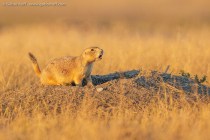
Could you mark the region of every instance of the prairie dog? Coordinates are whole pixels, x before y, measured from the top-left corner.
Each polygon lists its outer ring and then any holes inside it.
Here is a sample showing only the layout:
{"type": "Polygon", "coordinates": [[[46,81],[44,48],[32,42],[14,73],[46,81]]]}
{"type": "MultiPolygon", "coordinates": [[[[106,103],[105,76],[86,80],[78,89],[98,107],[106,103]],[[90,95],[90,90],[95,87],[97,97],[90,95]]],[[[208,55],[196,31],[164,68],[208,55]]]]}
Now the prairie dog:
{"type": "Polygon", "coordinates": [[[70,56],[55,59],[48,63],[46,67],[41,71],[40,70],[39,66],[35,57],[32,53],[29,53],[29,56],[32,61],[32,64],[34,69],[36,73],[40,78],[42,84],[47,85],[67,85],[65,86],[71,85],[75,85],[82,86],[82,81],[85,80],[87,84],[88,85],[92,86],[91,72],[93,67],[93,62],[97,61],[102,59],[103,51],[103,50],[97,47],[92,47],[85,49],[83,53],[80,56],[76,57],[68,57],[70,56]]]}

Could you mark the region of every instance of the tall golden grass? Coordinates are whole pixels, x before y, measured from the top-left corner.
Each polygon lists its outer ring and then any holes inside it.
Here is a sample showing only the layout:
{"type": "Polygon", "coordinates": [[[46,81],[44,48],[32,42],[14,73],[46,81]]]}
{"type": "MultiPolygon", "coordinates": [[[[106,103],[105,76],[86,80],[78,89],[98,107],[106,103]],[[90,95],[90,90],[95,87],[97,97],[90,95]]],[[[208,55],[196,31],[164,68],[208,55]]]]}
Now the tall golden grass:
{"type": "Polygon", "coordinates": [[[190,73],[193,77],[196,73],[200,78],[205,75],[207,75],[207,82],[210,76],[210,59],[209,50],[210,43],[209,39],[210,33],[210,28],[209,24],[200,24],[198,23],[194,25],[187,23],[183,25],[148,24],[136,22],[132,23],[112,22],[105,21],[100,23],[94,22],[80,23],[80,26],[74,23],[67,25],[59,22],[53,25],[42,24],[40,25],[20,25],[12,27],[6,27],[1,30],[1,36],[0,40],[1,44],[0,58],[1,73],[1,87],[6,90],[6,89],[15,88],[28,83],[32,83],[38,80],[31,66],[31,62],[28,58],[28,52],[32,52],[36,57],[41,68],[42,69],[50,60],[64,56],[79,56],[86,47],[97,46],[103,49],[105,51],[102,61],[95,63],[92,74],[106,74],[121,70],[122,71],[136,69],[150,69],[155,70],[159,69],[164,70],[170,64],[170,68],[168,72],[176,75],[179,74],[180,70],[184,70],[190,73]]]}
{"type": "MultiPolygon", "coordinates": [[[[156,2],[152,0],[147,2],[137,1],[130,2],[125,0],[113,2],[109,1],[100,3],[96,1],[86,2],[80,3],[63,0],[68,6],[63,8],[41,7],[34,8],[28,7],[6,7],[1,5],[0,10],[0,124],[0,138],[9,140],[16,139],[38,139],[85,139],[97,140],[100,139],[111,139],[115,140],[128,139],[190,139],[194,140],[201,139],[209,139],[210,124],[209,120],[210,116],[209,101],[204,101],[200,99],[190,104],[184,97],[177,101],[175,100],[172,105],[166,103],[165,100],[153,101],[149,95],[141,98],[148,99],[148,104],[142,102],[136,107],[122,107],[123,103],[129,101],[118,94],[122,104],[117,106],[112,113],[108,113],[99,108],[93,108],[91,105],[94,101],[90,95],[86,95],[82,102],[81,107],[77,110],[61,105],[62,114],[58,114],[52,109],[48,106],[39,106],[40,102],[35,95],[30,95],[27,91],[29,87],[35,85],[39,79],[32,68],[31,62],[28,56],[28,52],[33,53],[36,57],[41,69],[49,62],[53,59],[64,56],[79,56],[86,47],[97,46],[104,50],[103,59],[95,63],[93,68],[92,75],[103,75],[119,71],[125,71],[135,69],[164,71],[169,64],[170,66],[168,72],[178,76],[181,69],[190,73],[192,78],[197,74],[200,78],[206,74],[209,83],[210,71],[210,44],[209,1],[198,1],[170,2],[164,1],[156,2]],[[28,99],[22,100],[18,98],[20,94],[27,95],[28,99]],[[49,114],[44,114],[41,110],[49,110],[49,114]],[[22,109],[29,104],[34,104],[26,109],[22,109]],[[17,10],[21,16],[18,17],[17,10]]],[[[58,95],[53,95],[54,100],[57,104],[62,98],[58,95]]],[[[160,97],[154,90],[154,98],[160,97]]]]}
{"type": "MultiPolygon", "coordinates": [[[[148,69],[164,71],[167,66],[170,65],[169,73],[178,75],[180,70],[184,70],[193,75],[197,74],[201,77],[206,74],[208,80],[210,67],[209,64],[210,59],[209,52],[210,40],[209,42],[210,28],[209,24],[168,24],[154,24],[135,22],[131,23],[123,22],[110,22],[82,22],[79,27],[76,23],[68,24],[61,23],[49,24],[20,25],[2,28],[0,38],[1,45],[0,54],[0,74],[1,97],[7,94],[10,99],[10,91],[17,90],[34,84],[39,80],[32,67],[28,56],[28,52],[32,52],[36,57],[41,69],[52,59],[64,56],[75,56],[80,55],[85,48],[92,46],[98,46],[104,50],[104,55],[102,60],[95,63],[92,73],[94,75],[99,75],[108,74],[117,71],[123,71],[135,69],[147,70],[148,69]]],[[[62,115],[51,114],[46,116],[39,111],[39,106],[31,108],[36,113],[27,114],[25,110],[15,105],[16,99],[11,97],[10,102],[14,102],[16,109],[15,113],[1,114],[1,129],[0,134],[2,139],[102,139],[208,139],[210,111],[209,113],[209,103],[197,102],[192,106],[184,101],[176,104],[168,108],[165,103],[161,101],[156,104],[146,106],[141,110],[134,110],[124,109],[120,106],[116,109],[123,110],[122,114],[118,113],[114,115],[106,114],[96,108],[87,113],[88,106],[92,101],[90,96],[87,96],[87,103],[78,111],[77,116],[71,116],[72,110],[64,110],[62,115]],[[96,112],[102,114],[102,118],[91,115],[96,112]],[[200,106],[198,110],[196,106],[200,106]]],[[[1,100],[3,106],[5,101],[1,100]]],[[[37,102],[32,98],[33,102],[37,102]]]]}

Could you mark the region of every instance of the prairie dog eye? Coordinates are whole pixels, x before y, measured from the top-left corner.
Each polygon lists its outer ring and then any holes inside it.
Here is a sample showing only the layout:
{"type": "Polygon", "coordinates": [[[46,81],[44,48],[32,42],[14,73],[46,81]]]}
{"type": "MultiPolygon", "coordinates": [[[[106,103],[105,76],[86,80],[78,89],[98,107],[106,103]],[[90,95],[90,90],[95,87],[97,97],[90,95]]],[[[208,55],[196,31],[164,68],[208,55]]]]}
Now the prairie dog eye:
{"type": "Polygon", "coordinates": [[[91,51],[94,51],[94,49],[91,49],[91,51]]]}

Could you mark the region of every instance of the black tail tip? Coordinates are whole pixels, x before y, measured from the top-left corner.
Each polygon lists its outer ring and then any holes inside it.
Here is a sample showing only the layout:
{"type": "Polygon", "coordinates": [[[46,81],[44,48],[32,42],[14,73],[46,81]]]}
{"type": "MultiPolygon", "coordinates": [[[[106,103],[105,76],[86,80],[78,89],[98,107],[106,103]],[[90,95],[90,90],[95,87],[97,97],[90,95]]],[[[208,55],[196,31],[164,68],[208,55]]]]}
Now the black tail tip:
{"type": "Polygon", "coordinates": [[[30,58],[32,61],[36,61],[36,60],[35,56],[31,53],[30,52],[28,53],[30,58]]]}

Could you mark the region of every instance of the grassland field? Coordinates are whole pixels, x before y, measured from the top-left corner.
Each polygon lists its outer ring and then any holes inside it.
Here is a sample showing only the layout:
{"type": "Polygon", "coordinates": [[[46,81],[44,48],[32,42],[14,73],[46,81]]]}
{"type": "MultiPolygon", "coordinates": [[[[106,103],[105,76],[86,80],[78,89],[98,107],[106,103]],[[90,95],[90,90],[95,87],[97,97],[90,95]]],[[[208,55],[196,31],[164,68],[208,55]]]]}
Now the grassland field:
{"type": "Polygon", "coordinates": [[[32,83],[38,79],[31,67],[31,63],[28,57],[28,52],[32,52],[37,58],[39,64],[42,70],[52,59],[64,56],[77,56],[81,54],[86,47],[97,46],[104,50],[104,58],[102,61],[95,63],[92,73],[94,75],[99,74],[97,75],[112,73],[116,71],[122,71],[136,69],[136,70],[140,69],[165,70],[169,64],[170,66],[169,73],[178,75],[182,69],[190,73],[193,78],[197,73],[199,77],[207,76],[207,81],[209,80],[210,62],[209,50],[210,40],[209,42],[210,30],[209,24],[200,24],[198,23],[194,25],[187,23],[183,25],[156,25],[152,24],[135,22],[136,23],[108,22],[90,22],[77,24],[73,23],[68,25],[62,23],[34,25],[20,25],[12,27],[6,27],[1,29],[1,41],[2,45],[0,55],[3,59],[0,59],[1,67],[1,85],[3,89],[14,89],[28,83],[32,83]]]}
{"type": "Polygon", "coordinates": [[[204,4],[194,0],[191,5],[186,8],[182,7],[180,11],[175,10],[181,4],[175,4],[175,9],[171,3],[165,8],[168,14],[161,10],[162,5],[155,7],[157,13],[149,12],[152,8],[149,3],[134,1],[141,7],[139,8],[130,3],[126,12],[125,5],[129,3],[125,0],[114,13],[115,8],[110,1],[93,5],[86,2],[81,5],[77,3],[71,4],[65,1],[71,8],[65,7],[63,11],[59,10],[57,14],[49,16],[45,21],[40,21],[47,17],[52,8],[48,8],[44,14],[42,8],[33,19],[27,19],[28,15],[33,15],[35,10],[26,8],[30,13],[24,13],[23,9],[16,7],[12,10],[2,6],[1,11],[5,10],[14,20],[6,16],[0,19],[0,138],[7,140],[36,140],[45,139],[54,140],[58,139],[67,140],[71,139],[96,140],[149,139],[163,140],[168,139],[175,140],[179,139],[184,140],[188,139],[195,140],[201,139],[206,140],[210,139],[209,135],[210,127],[210,108],[208,90],[210,79],[210,31],[209,10],[205,10],[208,3],[204,4]],[[95,86],[105,90],[98,92],[95,88],[83,87],[45,86],[40,84],[39,77],[35,74],[27,52],[33,53],[36,57],[41,70],[53,59],[65,56],[80,56],[84,49],[92,46],[97,46],[104,50],[103,59],[94,64],[92,75],[108,76],[112,73],[136,70],[141,72],[134,77],[116,78],[95,86]],[[191,73],[191,78],[172,81],[164,81],[162,75],[169,64],[168,74],[180,76],[180,69],[191,73]],[[199,89],[193,88],[197,83],[192,82],[196,73],[200,79],[206,74],[207,78],[204,83],[205,91],[199,83],[199,89]],[[191,90],[184,90],[184,86],[180,82],[189,83],[191,90]],[[19,20],[15,19],[16,9],[23,15],[19,20]],[[69,14],[73,18],[57,18],[60,16],[69,14]],[[76,4],[81,10],[73,9],[76,4]],[[82,19],[77,16],[86,17],[82,19]]]}

